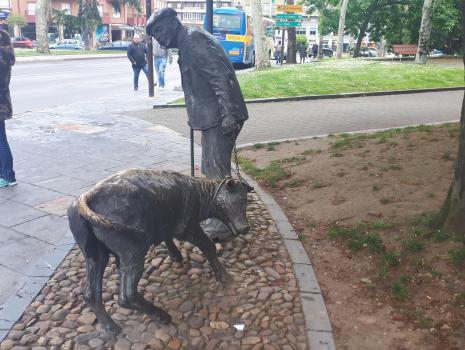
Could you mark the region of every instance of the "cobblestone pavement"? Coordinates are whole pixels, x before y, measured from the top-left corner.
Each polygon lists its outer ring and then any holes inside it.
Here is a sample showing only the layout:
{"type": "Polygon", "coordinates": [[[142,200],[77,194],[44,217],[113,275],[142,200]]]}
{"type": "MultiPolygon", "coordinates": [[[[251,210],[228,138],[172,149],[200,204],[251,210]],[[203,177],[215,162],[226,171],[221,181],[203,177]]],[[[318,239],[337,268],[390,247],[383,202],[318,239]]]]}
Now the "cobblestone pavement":
{"type": "MultiPolygon", "coordinates": [[[[459,120],[463,91],[424,93],[415,94],[323,100],[253,104],[247,106],[250,118],[246,123],[238,138],[238,145],[243,144],[329,134],[383,128],[392,128],[410,125],[459,120]]],[[[185,108],[172,108],[130,112],[130,114],[158,125],[162,125],[187,136],[189,132],[186,122],[186,115],[185,108]]]]}
{"type": "Polygon", "coordinates": [[[210,266],[198,249],[189,243],[179,244],[184,259],[183,263],[172,263],[164,246],[158,246],[147,254],[145,271],[138,288],[146,298],[168,311],[173,318],[173,325],[161,326],[144,314],[120,307],[117,302],[118,276],[113,259],[105,271],[103,297],[106,308],[123,329],[117,337],[108,336],[95,321],[95,316],[83,301],[83,293],[85,274],[85,262],[78,248],[73,249],[1,345],[1,350],[18,349],[67,349],[101,349],[106,348],[121,349],[264,349],[268,350],[279,349],[287,350],[308,348],[304,316],[302,312],[297,283],[288,254],[275,225],[264,206],[254,193],[249,197],[248,216],[251,230],[249,234],[217,246],[221,259],[234,281],[231,285],[224,287],[214,280],[210,266]]]}

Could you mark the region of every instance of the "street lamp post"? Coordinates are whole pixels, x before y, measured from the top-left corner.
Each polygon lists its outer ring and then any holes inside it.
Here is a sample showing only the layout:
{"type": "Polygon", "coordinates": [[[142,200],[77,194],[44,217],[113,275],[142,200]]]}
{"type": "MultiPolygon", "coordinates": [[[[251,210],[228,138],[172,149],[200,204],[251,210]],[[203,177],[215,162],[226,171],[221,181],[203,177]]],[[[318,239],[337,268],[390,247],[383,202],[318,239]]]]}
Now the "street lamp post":
{"type": "MultiPolygon", "coordinates": [[[[146,36],[148,37],[147,46],[147,56],[148,70],[149,92],[149,97],[154,97],[154,77],[153,56],[153,47],[152,40],[151,36],[146,36]]],[[[146,0],[146,26],[152,12],[151,5],[151,0],[146,0]]]]}

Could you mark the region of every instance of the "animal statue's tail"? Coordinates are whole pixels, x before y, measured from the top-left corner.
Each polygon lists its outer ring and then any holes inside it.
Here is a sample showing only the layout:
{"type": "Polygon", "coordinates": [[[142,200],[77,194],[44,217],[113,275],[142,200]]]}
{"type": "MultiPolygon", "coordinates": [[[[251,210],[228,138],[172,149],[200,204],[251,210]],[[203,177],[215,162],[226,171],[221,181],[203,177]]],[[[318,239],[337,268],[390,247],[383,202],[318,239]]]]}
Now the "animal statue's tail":
{"type": "Polygon", "coordinates": [[[132,232],[141,235],[146,236],[145,232],[137,228],[118,222],[99,214],[95,212],[89,207],[88,202],[96,194],[95,190],[91,190],[79,196],[78,203],[79,214],[90,223],[99,227],[114,231],[123,232],[132,232]]]}

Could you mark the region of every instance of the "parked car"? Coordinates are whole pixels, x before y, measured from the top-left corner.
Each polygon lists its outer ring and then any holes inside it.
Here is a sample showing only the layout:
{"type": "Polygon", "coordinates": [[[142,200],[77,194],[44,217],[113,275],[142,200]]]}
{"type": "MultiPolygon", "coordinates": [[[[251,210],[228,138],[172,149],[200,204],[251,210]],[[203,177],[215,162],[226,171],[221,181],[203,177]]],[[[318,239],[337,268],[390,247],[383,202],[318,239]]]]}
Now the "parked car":
{"type": "Polygon", "coordinates": [[[116,41],[109,43],[99,47],[98,50],[118,50],[127,51],[128,49],[128,47],[131,42],[129,41],[116,41]]]}
{"type": "Polygon", "coordinates": [[[434,49],[430,52],[430,56],[433,57],[441,57],[445,55],[444,52],[438,49],[434,49]]]}
{"type": "Polygon", "coordinates": [[[70,39],[65,39],[49,46],[50,49],[70,50],[82,50],[83,48],[81,44],[78,40],[70,39]]]}
{"type": "Polygon", "coordinates": [[[328,47],[325,47],[325,45],[322,49],[322,53],[323,57],[333,57],[334,53],[332,49],[328,47]]]}
{"type": "Polygon", "coordinates": [[[31,40],[29,38],[23,37],[15,37],[11,40],[14,48],[33,48],[33,44],[31,40]]]}
{"type": "Polygon", "coordinates": [[[378,54],[377,50],[373,48],[364,47],[360,49],[359,56],[362,57],[377,57],[378,55],[378,54]]]}

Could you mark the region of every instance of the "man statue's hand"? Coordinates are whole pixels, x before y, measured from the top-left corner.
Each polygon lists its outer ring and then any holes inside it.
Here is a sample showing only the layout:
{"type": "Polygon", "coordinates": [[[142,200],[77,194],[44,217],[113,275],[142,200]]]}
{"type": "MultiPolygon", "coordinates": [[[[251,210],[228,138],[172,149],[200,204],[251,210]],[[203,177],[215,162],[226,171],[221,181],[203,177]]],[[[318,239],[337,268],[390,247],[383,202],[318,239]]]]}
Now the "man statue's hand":
{"type": "Polygon", "coordinates": [[[226,135],[231,134],[238,129],[238,125],[235,118],[231,116],[226,116],[228,117],[223,118],[221,125],[223,135],[226,135]]]}

